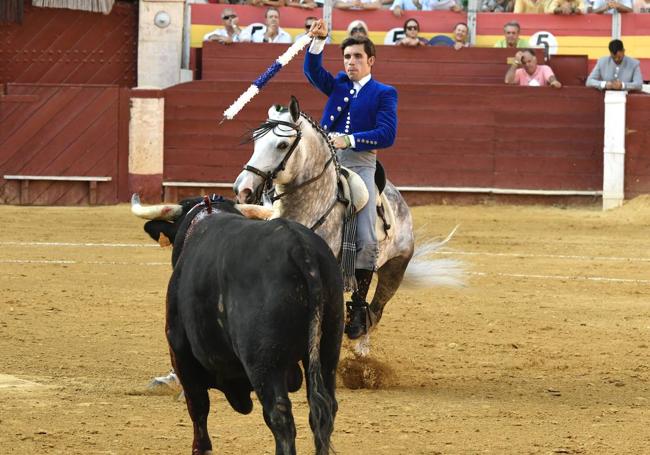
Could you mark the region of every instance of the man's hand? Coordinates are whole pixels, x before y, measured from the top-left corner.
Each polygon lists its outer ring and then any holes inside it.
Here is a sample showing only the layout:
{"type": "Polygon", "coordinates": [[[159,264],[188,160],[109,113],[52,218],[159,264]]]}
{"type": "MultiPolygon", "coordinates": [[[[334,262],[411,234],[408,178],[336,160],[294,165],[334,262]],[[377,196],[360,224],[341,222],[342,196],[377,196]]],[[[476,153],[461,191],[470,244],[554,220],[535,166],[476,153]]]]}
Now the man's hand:
{"type": "Polygon", "coordinates": [[[322,39],[326,39],[328,32],[327,27],[325,23],[322,19],[318,19],[312,23],[312,25],[308,33],[312,37],[322,39]]]}
{"type": "Polygon", "coordinates": [[[522,65],[523,64],[522,60],[523,56],[523,52],[522,51],[518,51],[515,55],[513,64],[517,66],[518,67],[522,65]]]}
{"type": "Polygon", "coordinates": [[[553,80],[549,85],[554,88],[561,88],[562,86],[562,85],[559,81],[555,80],[553,80]]]}
{"type": "Polygon", "coordinates": [[[332,143],[336,149],[344,149],[349,147],[349,146],[345,138],[345,136],[333,136],[331,139],[332,143]]]}
{"type": "Polygon", "coordinates": [[[605,85],[605,89],[610,90],[621,90],[623,86],[621,81],[617,80],[613,80],[615,81],[607,81],[605,85]]]}

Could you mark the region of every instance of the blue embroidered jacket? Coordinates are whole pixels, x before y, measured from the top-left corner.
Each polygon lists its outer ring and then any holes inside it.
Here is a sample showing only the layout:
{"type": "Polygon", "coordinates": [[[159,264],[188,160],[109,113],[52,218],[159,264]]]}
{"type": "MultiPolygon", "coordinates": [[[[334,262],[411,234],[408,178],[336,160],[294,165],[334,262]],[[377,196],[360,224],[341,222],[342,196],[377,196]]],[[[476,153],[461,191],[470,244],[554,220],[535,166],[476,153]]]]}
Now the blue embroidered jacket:
{"type": "Polygon", "coordinates": [[[308,51],[305,58],[304,72],[308,80],[317,88],[329,97],[321,121],[321,126],[327,131],[337,132],[354,136],[355,144],[354,151],[364,151],[390,147],[394,142],[397,130],[397,92],[394,87],[380,83],[371,78],[362,88],[356,98],[352,82],[343,71],[334,77],[322,67],[322,53],[313,54],[308,51]]]}

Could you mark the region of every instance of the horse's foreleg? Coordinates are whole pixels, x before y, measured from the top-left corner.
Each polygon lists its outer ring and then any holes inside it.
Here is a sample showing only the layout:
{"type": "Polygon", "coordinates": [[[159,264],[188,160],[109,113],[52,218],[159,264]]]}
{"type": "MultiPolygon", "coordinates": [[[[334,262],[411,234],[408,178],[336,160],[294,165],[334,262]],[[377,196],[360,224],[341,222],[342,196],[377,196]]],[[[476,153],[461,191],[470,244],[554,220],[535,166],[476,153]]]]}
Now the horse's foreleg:
{"type": "Polygon", "coordinates": [[[379,268],[377,273],[378,277],[377,285],[373,297],[372,301],[369,307],[371,315],[373,328],[379,322],[382,316],[384,308],[387,302],[392,298],[399,287],[402,281],[411,256],[399,256],[392,258],[379,268]]]}

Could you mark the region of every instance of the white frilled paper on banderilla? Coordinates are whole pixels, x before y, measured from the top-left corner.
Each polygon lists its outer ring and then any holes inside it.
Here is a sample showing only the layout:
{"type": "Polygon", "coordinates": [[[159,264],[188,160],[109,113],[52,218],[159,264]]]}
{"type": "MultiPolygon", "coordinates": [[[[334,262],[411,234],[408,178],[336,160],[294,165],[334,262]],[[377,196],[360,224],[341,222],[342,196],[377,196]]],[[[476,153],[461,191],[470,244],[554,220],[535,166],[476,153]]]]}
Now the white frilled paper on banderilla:
{"type": "Polygon", "coordinates": [[[246,104],[252,100],[267,83],[303,49],[311,42],[312,38],[307,34],[300,38],[294,43],[261,75],[253,82],[243,94],[239,96],[237,100],[224,111],[223,115],[224,119],[232,120],[243,108],[246,104]]]}

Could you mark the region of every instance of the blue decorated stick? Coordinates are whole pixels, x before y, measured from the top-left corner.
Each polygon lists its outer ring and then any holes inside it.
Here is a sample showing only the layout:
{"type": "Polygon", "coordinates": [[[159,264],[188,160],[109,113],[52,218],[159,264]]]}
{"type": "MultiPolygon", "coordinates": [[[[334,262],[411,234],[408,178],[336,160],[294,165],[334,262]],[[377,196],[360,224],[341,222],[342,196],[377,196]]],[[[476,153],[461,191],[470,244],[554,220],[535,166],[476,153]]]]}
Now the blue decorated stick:
{"type": "Polygon", "coordinates": [[[244,106],[256,96],[263,87],[279,72],[282,67],[287,65],[300,51],[310,43],[312,39],[309,34],[305,34],[289,47],[263,74],[259,76],[243,94],[227,109],[223,113],[224,120],[226,119],[230,120],[234,118],[244,106]]]}

